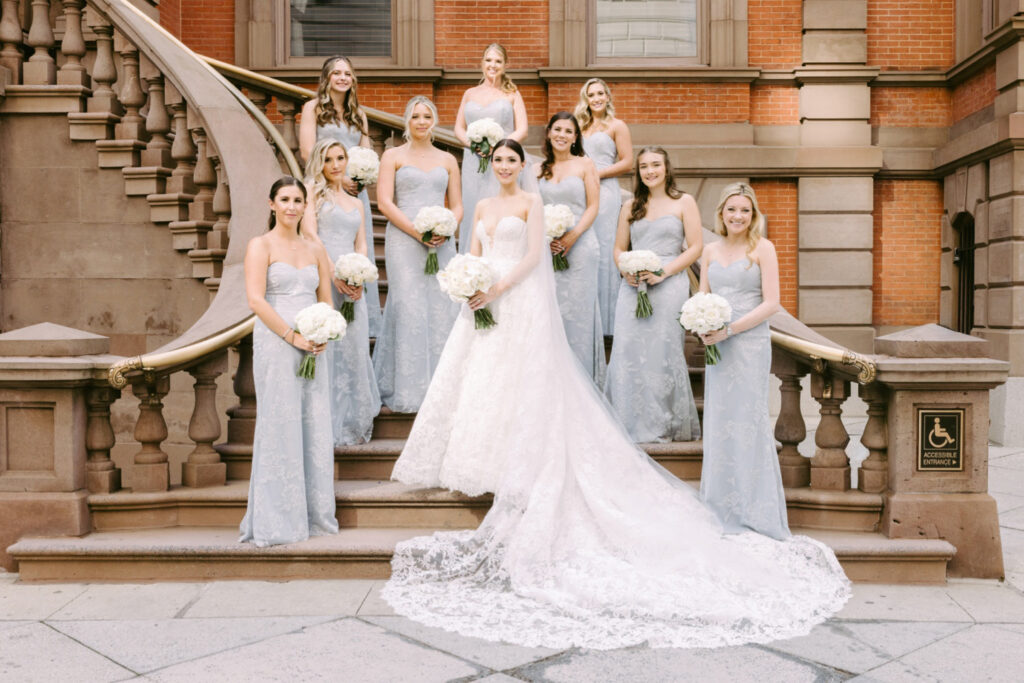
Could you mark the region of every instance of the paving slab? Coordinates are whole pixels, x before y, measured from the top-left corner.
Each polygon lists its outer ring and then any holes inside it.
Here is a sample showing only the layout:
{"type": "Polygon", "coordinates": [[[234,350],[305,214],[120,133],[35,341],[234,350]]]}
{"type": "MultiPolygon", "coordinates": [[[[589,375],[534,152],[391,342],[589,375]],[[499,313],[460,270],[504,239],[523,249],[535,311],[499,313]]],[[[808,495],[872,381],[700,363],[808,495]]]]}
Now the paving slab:
{"type": "Polygon", "coordinates": [[[922,622],[915,623],[893,622],[832,622],[816,626],[809,635],[765,645],[767,649],[786,653],[836,669],[853,673],[863,673],[952,634],[971,627],[970,623],[922,622]]]}
{"type": "Polygon", "coordinates": [[[74,599],[50,616],[48,620],[110,620],[169,619],[175,617],[201,594],[204,584],[157,583],[153,584],[100,584],[90,585],[74,599]]]}
{"type": "Polygon", "coordinates": [[[37,623],[33,621],[23,620],[0,620],[0,631],[21,626],[28,624],[37,623]]]}
{"type": "Polygon", "coordinates": [[[0,584],[0,619],[18,619],[41,620],[46,618],[69,603],[86,590],[86,584],[62,584],[42,585],[24,584],[7,582],[0,584]]]}
{"type": "Polygon", "coordinates": [[[833,619],[838,620],[873,620],[919,622],[973,622],[970,614],[956,603],[941,587],[903,585],[853,584],[853,595],[844,607],[833,619]]]}
{"type": "Polygon", "coordinates": [[[208,617],[303,616],[323,615],[336,616],[354,616],[374,583],[370,580],[293,580],[285,582],[253,581],[226,581],[210,583],[195,602],[182,614],[185,618],[208,617]]]}
{"type": "Polygon", "coordinates": [[[430,682],[475,677],[488,672],[456,657],[427,648],[377,626],[354,618],[344,618],[171,667],[149,674],[150,680],[179,682],[184,680],[263,681],[289,683],[313,681],[358,681],[362,683],[405,681],[430,682]]]}
{"type": "Polygon", "coordinates": [[[498,671],[519,667],[557,654],[559,650],[544,648],[531,648],[505,643],[493,642],[449,632],[442,629],[429,627],[399,616],[378,616],[374,617],[363,617],[364,620],[434,648],[498,671]]]}
{"type": "Polygon", "coordinates": [[[135,677],[135,673],[111,661],[106,657],[43,624],[34,622],[15,628],[0,631],[0,680],[28,683],[36,682],[49,683],[56,681],[119,681],[135,677]]]}
{"type": "Polygon", "coordinates": [[[997,504],[998,513],[1002,522],[1001,516],[1008,512],[1024,506],[1024,495],[1016,495],[1007,493],[995,492],[990,492],[990,494],[995,500],[997,504]]]}
{"type": "Polygon", "coordinates": [[[1024,507],[1019,507],[1019,508],[1000,514],[999,518],[1001,527],[1006,527],[1020,531],[1024,531],[1024,507]]]}
{"type": "Polygon", "coordinates": [[[386,581],[374,581],[373,584],[364,601],[358,610],[358,616],[362,617],[371,616],[397,616],[395,612],[391,607],[380,595],[380,591],[386,583],[386,581]]]}
{"type": "Polygon", "coordinates": [[[950,581],[946,589],[947,594],[969,613],[976,622],[997,622],[1024,623],[1024,596],[1005,584],[993,581],[980,582],[970,581],[950,581]]]}
{"type": "Polygon", "coordinates": [[[1024,633],[1018,633],[993,625],[976,625],[868,672],[869,676],[878,681],[894,682],[930,680],[937,681],[1019,681],[1024,673],[1021,654],[1024,649],[1024,633]]]}
{"type": "Polygon", "coordinates": [[[1016,453],[1005,455],[996,459],[995,461],[990,460],[990,465],[998,467],[1019,470],[1024,470],[1024,452],[1016,452],[1016,453]]]}
{"type": "Polygon", "coordinates": [[[989,447],[989,462],[992,463],[995,461],[1015,454],[1024,453],[1024,449],[1018,446],[1001,446],[990,444],[989,447]]]}
{"type": "Polygon", "coordinates": [[[989,468],[989,474],[988,479],[990,492],[1008,493],[1018,495],[1024,490],[1024,470],[1014,469],[998,466],[991,464],[989,468]]]}
{"type": "Polygon", "coordinates": [[[522,683],[522,679],[512,677],[502,673],[497,673],[486,676],[482,678],[474,679],[475,683],[522,683]]]}
{"type": "Polygon", "coordinates": [[[845,680],[849,676],[828,668],[755,646],[743,646],[712,649],[653,649],[642,647],[608,651],[585,650],[573,652],[508,672],[512,676],[531,681],[558,683],[590,683],[594,681],[628,681],[632,683],[660,683],[683,680],[704,681],[736,681],[751,680],[751,672],[756,672],[757,680],[796,683],[804,681],[822,683],[845,680]]]}
{"type": "Polygon", "coordinates": [[[179,619],[119,621],[57,621],[48,623],[52,627],[135,672],[144,673],[242,646],[303,628],[323,621],[324,617],[278,617],[274,618],[231,618],[196,620],[179,619]]]}

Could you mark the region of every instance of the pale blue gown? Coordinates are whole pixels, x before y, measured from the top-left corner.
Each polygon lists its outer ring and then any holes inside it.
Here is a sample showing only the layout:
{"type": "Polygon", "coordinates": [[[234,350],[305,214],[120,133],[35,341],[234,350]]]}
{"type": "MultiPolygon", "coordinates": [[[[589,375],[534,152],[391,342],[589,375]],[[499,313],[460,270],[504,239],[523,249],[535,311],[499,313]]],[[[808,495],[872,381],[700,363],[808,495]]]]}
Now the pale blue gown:
{"type": "MultiPolygon", "coordinates": [[[[260,547],[301,541],[313,536],[338,532],[338,524],[335,517],[334,456],[331,429],[329,373],[322,356],[317,358],[315,379],[309,380],[295,376],[305,353],[285,341],[257,318],[253,333],[253,372],[259,413],[256,421],[247,509],[240,526],[240,541],[250,541],[260,547]]],[[[292,327],[297,312],[317,301],[318,271],[315,263],[299,270],[284,262],[274,262],[268,267],[265,298],[272,308],[292,327]]]]}
{"type": "MultiPolygon", "coordinates": [[[[789,538],[786,503],[768,405],[770,368],[772,355],[769,326],[766,321],[753,328],[734,335],[717,344],[721,357],[720,362],[706,367],[704,415],[704,457],[700,491],[702,499],[718,516],[727,532],[753,530],[776,539],[789,538]]],[[[732,307],[732,320],[737,320],[762,302],[760,267],[743,258],[725,267],[713,260],[708,267],[710,291],[726,298],[732,307]]]]}
{"type": "MultiPolygon", "coordinates": [[[[317,142],[323,138],[328,137],[338,140],[347,149],[358,145],[362,137],[362,133],[356,128],[334,124],[329,124],[325,126],[317,125],[316,132],[317,142]]],[[[369,337],[378,337],[382,316],[379,291],[377,282],[367,284],[365,294],[369,332],[369,337]]],[[[372,260],[376,261],[372,219],[372,213],[367,191],[364,187],[357,196],[363,202],[365,227],[369,254],[372,260]]]]}
{"type": "MultiPolygon", "coordinates": [[[[623,279],[619,287],[612,349],[605,392],[617,415],[635,442],[693,441],[700,438],[700,426],[684,352],[685,333],[679,322],[680,309],[689,297],[689,281],[684,271],[647,288],[654,314],[647,318],[636,318],[635,313],[638,290],[623,279]]],[[[652,221],[644,218],[630,225],[630,249],[654,251],[666,265],[684,250],[683,224],[677,215],[664,215],[652,221]]]]}
{"type": "MultiPolygon", "coordinates": [[[[365,443],[371,438],[374,418],[379,412],[381,404],[377,383],[370,356],[366,298],[365,293],[354,305],[354,319],[348,323],[346,335],[340,341],[329,343],[324,353],[330,373],[331,410],[334,442],[336,446],[365,443]]],[[[318,232],[333,264],[341,255],[353,252],[355,240],[360,225],[358,210],[346,211],[328,199],[323,204],[318,213],[318,232]]],[[[335,307],[339,308],[346,298],[332,286],[335,307]]]]}
{"type": "MultiPolygon", "coordinates": [[[[441,292],[436,275],[425,275],[424,268],[428,250],[423,242],[407,234],[389,222],[385,233],[385,256],[389,287],[381,331],[374,350],[373,363],[383,404],[394,412],[411,413],[418,411],[460,306],[441,292]]],[[[411,221],[424,206],[443,206],[449,177],[446,168],[439,166],[426,171],[407,164],[396,171],[394,186],[395,204],[411,221]]],[[[448,239],[437,250],[439,268],[443,269],[455,253],[454,240],[448,239]]]]}
{"type": "MultiPolygon", "coordinates": [[[[499,185],[490,165],[483,174],[478,171],[479,157],[467,148],[463,151],[462,174],[462,199],[464,212],[459,231],[459,253],[466,253],[470,252],[474,213],[477,202],[482,199],[494,196],[498,193],[499,185]]],[[[472,122],[485,118],[491,118],[503,128],[506,136],[514,130],[514,110],[511,101],[504,97],[500,98],[485,105],[470,101],[465,105],[464,115],[467,128],[472,122]]]]}
{"type": "MultiPolygon", "coordinates": [[[[615,310],[621,278],[613,258],[613,249],[622,202],[620,185],[616,178],[603,178],[600,183],[600,196],[599,211],[591,229],[596,234],[600,249],[600,258],[598,288],[599,303],[605,335],[612,335],[615,322],[615,310]]],[[[617,162],[618,152],[614,141],[606,132],[600,131],[583,138],[584,149],[599,171],[617,162]]]]}
{"type": "MultiPolygon", "coordinates": [[[[576,242],[566,255],[569,265],[567,270],[555,272],[556,291],[559,306],[569,344],[586,371],[599,387],[603,386],[607,369],[597,289],[600,251],[595,231],[590,227],[576,242]]],[[[586,192],[583,180],[577,176],[568,176],[558,183],[542,178],[538,180],[540,193],[544,204],[563,204],[569,206],[578,222],[586,207],[586,192]]]]}

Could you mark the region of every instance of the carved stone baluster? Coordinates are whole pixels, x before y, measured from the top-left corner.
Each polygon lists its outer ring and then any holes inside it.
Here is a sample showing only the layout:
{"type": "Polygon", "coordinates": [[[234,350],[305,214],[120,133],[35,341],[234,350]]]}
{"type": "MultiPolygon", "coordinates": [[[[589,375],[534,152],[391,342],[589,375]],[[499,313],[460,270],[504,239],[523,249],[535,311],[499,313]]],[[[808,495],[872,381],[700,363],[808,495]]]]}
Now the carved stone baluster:
{"type": "MultiPolygon", "coordinates": [[[[207,245],[206,237],[215,221],[212,207],[215,187],[217,182],[216,173],[208,153],[208,143],[204,129],[196,126],[193,131],[195,143],[195,163],[192,171],[191,186],[194,195],[188,207],[186,220],[170,222],[169,227],[172,233],[172,244],[175,249],[181,251],[194,251],[205,250],[207,245]]],[[[175,145],[179,144],[179,136],[176,132],[175,145]]],[[[176,178],[172,175],[172,184],[176,178]]],[[[172,147],[172,155],[176,154],[172,147]]],[[[183,135],[188,135],[187,129],[183,135]]],[[[183,181],[183,187],[187,186],[183,181]]]]}
{"type": "Polygon", "coordinates": [[[282,132],[282,137],[287,145],[293,152],[297,152],[299,146],[296,125],[296,113],[298,109],[298,105],[293,101],[277,98],[277,107],[283,119],[282,132]]]}
{"type": "Polygon", "coordinates": [[[82,29],[82,9],[84,5],[84,0],[62,0],[65,20],[65,31],[61,45],[61,51],[67,59],[57,74],[57,83],[63,85],[89,86],[89,78],[85,67],[82,63],[82,59],[86,54],[86,46],[82,29]]]}
{"type": "Polygon", "coordinates": [[[195,449],[189,454],[187,462],[183,464],[182,483],[189,487],[207,487],[224,485],[226,480],[226,465],[220,461],[220,456],[212,444],[220,437],[220,422],[216,407],[216,378],[227,370],[227,352],[223,351],[189,370],[195,381],[194,389],[195,403],[188,430],[189,437],[196,443],[195,449]]]}
{"type": "Polygon", "coordinates": [[[247,96],[265,116],[267,112],[267,108],[271,98],[269,94],[265,92],[247,89],[247,96]]]}
{"type": "Polygon", "coordinates": [[[122,71],[120,95],[120,102],[124,107],[124,112],[119,121],[114,127],[114,139],[98,139],[96,143],[98,154],[98,166],[102,168],[117,168],[138,167],[140,160],[140,153],[145,147],[146,134],[145,121],[139,112],[146,101],[146,94],[142,89],[139,74],[139,55],[137,49],[118,34],[115,38],[120,47],[119,52],[122,62],[122,71]]]}
{"type": "MultiPolygon", "coordinates": [[[[150,220],[154,223],[173,223],[180,228],[180,223],[187,221],[190,203],[195,195],[194,179],[196,148],[187,125],[187,105],[183,98],[171,84],[167,84],[165,98],[173,114],[173,123],[174,134],[169,154],[174,167],[165,183],[164,193],[150,194],[146,197],[150,206],[150,220]]],[[[149,151],[143,153],[144,161],[149,151]]]]}
{"type": "Polygon", "coordinates": [[[166,182],[172,171],[171,143],[167,136],[170,130],[170,121],[165,103],[164,80],[163,76],[157,73],[144,79],[148,85],[148,109],[145,121],[145,129],[149,138],[145,148],[140,155],[140,167],[123,169],[125,180],[125,193],[130,196],[163,195],[166,189],[166,182]]]}
{"type": "MultiPolygon", "coordinates": [[[[115,125],[124,111],[112,87],[118,76],[113,55],[113,27],[96,12],[88,12],[89,24],[96,37],[96,54],[92,69],[93,92],[87,100],[85,112],[72,112],[68,114],[70,135],[71,140],[86,141],[110,140],[113,136],[115,125]]],[[[62,79],[63,69],[57,77],[62,79]]]]}
{"type": "Polygon", "coordinates": [[[48,51],[55,46],[54,34],[50,22],[49,10],[50,6],[49,0],[31,0],[32,14],[31,23],[26,44],[34,48],[34,53],[23,65],[23,83],[27,85],[51,85],[56,83],[56,68],[54,60],[48,51]]]}
{"type": "Polygon", "coordinates": [[[131,476],[132,490],[138,492],[166,491],[169,487],[169,475],[168,454],[161,449],[160,445],[168,436],[167,426],[162,413],[162,400],[169,391],[169,377],[165,375],[158,377],[145,377],[133,384],[133,392],[139,400],[139,417],[134,430],[134,436],[141,444],[141,449],[135,454],[131,476]]]}
{"type": "Polygon", "coordinates": [[[88,457],[86,465],[88,490],[92,493],[109,493],[119,490],[121,486],[121,470],[116,468],[110,457],[110,449],[115,445],[115,436],[110,421],[110,406],[120,395],[120,391],[103,382],[89,388],[86,399],[88,414],[86,433],[86,446],[88,457]]]}
{"type": "Polygon", "coordinates": [[[207,248],[200,253],[188,252],[193,261],[193,277],[202,278],[211,292],[215,292],[219,286],[223,260],[227,252],[229,223],[231,207],[229,189],[227,182],[227,174],[220,157],[213,157],[213,161],[218,180],[212,203],[212,208],[216,220],[207,236],[207,248]]]}
{"type": "Polygon", "coordinates": [[[253,370],[252,334],[239,341],[238,347],[239,359],[233,382],[234,391],[239,400],[239,404],[227,410],[229,418],[227,426],[227,442],[215,447],[226,462],[229,479],[248,479],[251,474],[251,459],[257,409],[253,370]]]}
{"type": "Polygon", "coordinates": [[[810,461],[799,453],[798,447],[806,437],[806,428],[801,409],[801,378],[807,374],[807,368],[798,362],[790,355],[777,351],[773,354],[772,371],[781,381],[781,405],[774,432],[775,438],[782,443],[779,458],[783,484],[787,488],[807,487],[810,482],[810,461]]]}
{"type": "Polygon", "coordinates": [[[870,493],[882,493],[888,488],[888,462],[887,458],[888,438],[887,414],[888,410],[888,393],[884,386],[877,382],[859,387],[859,395],[867,404],[868,419],[860,442],[868,449],[869,455],[861,464],[858,479],[858,490],[870,493]]]}
{"type": "Polygon", "coordinates": [[[816,451],[811,461],[811,470],[810,483],[812,489],[844,491],[850,489],[850,465],[845,449],[850,439],[841,418],[841,404],[849,397],[849,382],[829,375],[816,372],[811,375],[811,394],[819,402],[821,418],[815,434],[816,451]]]}
{"type": "Polygon", "coordinates": [[[15,85],[21,83],[22,77],[22,67],[23,57],[19,46],[23,38],[23,34],[21,25],[18,0],[1,0],[0,5],[1,14],[0,21],[0,66],[5,67],[10,71],[10,78],[15,85]]]}

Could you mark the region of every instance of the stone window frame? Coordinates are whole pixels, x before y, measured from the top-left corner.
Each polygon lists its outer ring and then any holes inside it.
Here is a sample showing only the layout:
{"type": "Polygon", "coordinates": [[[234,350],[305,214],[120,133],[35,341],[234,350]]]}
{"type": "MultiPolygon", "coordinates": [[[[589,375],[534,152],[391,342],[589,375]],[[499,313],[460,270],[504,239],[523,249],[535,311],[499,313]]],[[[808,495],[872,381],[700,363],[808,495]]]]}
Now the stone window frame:
{"type": "Polygon", "coordinates": [[[698,0],[698,58],[634,58],[627,60],[594,57],[595,48],[592,38],[595,34],[595,0],[549,0],[549,66],[554,69],[565,68],[607,67],[616,65],[640,67],[647,69],[711,66],[709,67],[744,67],[748,65],[747,40],[747,0],[698,0]]]}

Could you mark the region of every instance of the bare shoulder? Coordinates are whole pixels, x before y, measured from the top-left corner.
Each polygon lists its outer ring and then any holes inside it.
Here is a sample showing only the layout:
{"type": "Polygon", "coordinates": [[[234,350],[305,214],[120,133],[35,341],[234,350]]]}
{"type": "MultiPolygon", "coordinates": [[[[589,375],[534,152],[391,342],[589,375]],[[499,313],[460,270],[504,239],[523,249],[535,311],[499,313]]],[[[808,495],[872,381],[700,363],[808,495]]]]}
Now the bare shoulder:
{"type": "Polygon", "coordinates": [[[260,259],[269,260],[269,255],[270,247],[267,234],[263,234],[250,239],[247,245],[245,259],[246,261],[255,260],[256,263],[260,259]]]}
{"type": "Polygon", "coordinates": [[[697,209],[698,207],[696,200],[692,195],[684,191],[680,197],[674,201],[679,208],[683,210],[688,210],[697,209]]]}
{"type": "Polygon", "coordinates": [[[765,256],[776,257],[776,250],[774,244],[766,238],[761,238],[759,239],[757,244],[753,251],[757,257],[765,256]]]}
{"type": "Polygon", "coordinates": [[[399,146],[386,149],[381,156],[381,163],[395,163],[401,159],[404,155],[405,144],[399,146]]]}
{"type": "Polygon", "coordinates": [[[315,111],[318,101],[316,97],[313,97],[305,102],[302,107],[302,114],[303,116],[316,114],[315,111]]]}

